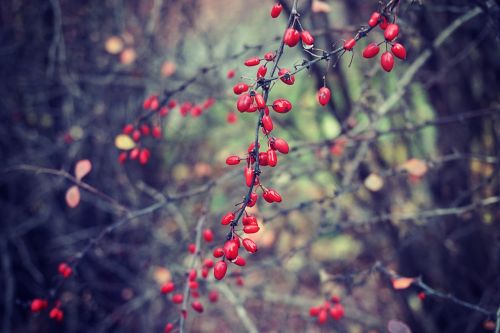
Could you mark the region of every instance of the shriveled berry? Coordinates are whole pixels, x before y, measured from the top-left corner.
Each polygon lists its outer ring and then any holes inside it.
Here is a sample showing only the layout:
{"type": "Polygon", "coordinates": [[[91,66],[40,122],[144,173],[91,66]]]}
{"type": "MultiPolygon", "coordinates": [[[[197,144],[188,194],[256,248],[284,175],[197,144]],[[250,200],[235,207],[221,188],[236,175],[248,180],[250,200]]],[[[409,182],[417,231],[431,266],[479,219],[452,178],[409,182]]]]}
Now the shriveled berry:
{"type": "Polygon", "coordinates": [[[370,43],[364,49],[362,54],[364,58],[372,58],[376,56],[379,52],[380,48],[376,43],[370,43]]]}
{"type": "Polygon", "coordinates": [[[285,68],[281,68],[278,73],[279,76],[281,81],[288,85],[293,85],[295,81],[295,79],[294,75],[290,75],[290,71],[289,70],[285,68]]]}

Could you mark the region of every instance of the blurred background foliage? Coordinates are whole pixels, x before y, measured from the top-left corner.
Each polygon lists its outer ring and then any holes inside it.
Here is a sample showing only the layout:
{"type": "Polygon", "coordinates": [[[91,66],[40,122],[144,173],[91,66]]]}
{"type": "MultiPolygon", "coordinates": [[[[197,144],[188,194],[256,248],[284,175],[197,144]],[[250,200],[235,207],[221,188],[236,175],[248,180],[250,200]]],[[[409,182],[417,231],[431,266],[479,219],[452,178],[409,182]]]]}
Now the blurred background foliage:
{"type": "MultiPolygon", "coordinates": [[[[178,308],[158,293],[159,284],[171,279],[181,284],[189,257],[187,250],[205,199],[209,198],[208,226],[215,231],[217,245],[225,238],[218,219],[244,196],[241,167],[232,170],[223,163],[229,154],[243,154],[254,136],[256,114],[236,114],[237,122],[229,123],[226,117],[236,109],[231,87],[242,78],[253,78],[255,69],[243,67],[243,59],[276,49],[287,21],[268,17],[272,1],[116,0],[75,2],[64,0],[37,1],[7,0],[0,3],[0,125],[2,236],[2,325],[4,332],[154,332],[178,317],[178,308]],[[57,282],[57,263],[73,258],[99,232],[117,220],[116,212],[94,195],[82,191],[82,202],[75,210],[67,207],[63,196],[70,184],[65,178],[16,170],[22,164],[71,171],[77,160],[90,159],[94,168],[85,181],[133,210],[155,203],[157,193],[176,195],[224,177],[211,191],[168,204],[152,214],[132,220],[106,237],[83,261],[57,297],[62,301],[66,318],[62,325],[28,313],[27,302],[36,297],[46,297],[57,282]],[[113,141],[124,125],[140,115],[142,102],[150,94],[173,90],[194,76],[197,80],[172,98],[197,104],[212,96],[218,102],[199,117],[182,117],[177,107],[161,122],[165,138],[146,141],[153,155],[145,167],[130,161],[120,166],[113,141]],[[237,71],[234,79],[225,78],[229,69],[237,71]],[[203,73],[202,69],[217,64],[216,69],[203,73]]],[[[366,273],[379,261],[405,276],[420,276],[433,287],[493,311],[500,304],[499,187],[499,113],[500,101],[499,2],[490,0],[401,1],[398,11],[402,41],[409,56],[389,74],[380,71],[378,60],[361,58],[362,47],[384,37],[378,28],[356,47],[351,65],[349,53],[333,68],[324,63],[298,75],[294,86],[275,84],[270,98],[287,97],[295,106],[289,114],[273,116],[276,136],[285,138],[295,150],[283,157],[277,168],[264,170],[262,182],[283,194],[283,204],[250,208],[263,223],[262,232],[254,236],[260,248],[242,272],[246,286],[238,287],[233,277],[226,279],[227,285],[210,280],[202,285],[202,293],[219,288],[222,295],[218,304],[207,304],[204,315],[189,314],[187,329],[192,332],[251,330],[234,311],[240,303],[258,332],[386,332],[387,321],[395,318],[406,322],[413,332],[488,332],[487,317],[442,299],[418,300],[416,288],[395,292],[384,277],[366,273]],[[347,318],[320,326],[307,314],[309,309],[334,293],[342,296],[347,318]],[[432,44],[454,21],[477,8],[480,13],[459,25],[437,49],[432,44]],[[333,93],[333,103],[323,109],[314,97],[328,70],[326,81],[333,93]],[[348,129],[353,136],[342,135],[348,129]]],[[[298,1],[302,24],[316,36],[317,46],[326,50],[351,36],[379,5],[376,1],[298,1]]],[[[290,69],[309,56],[297,48],[287,49],[281,64],[290,69]]],[[[209,254],[213,245],[204,245],[203,252],[209,254]]]]}

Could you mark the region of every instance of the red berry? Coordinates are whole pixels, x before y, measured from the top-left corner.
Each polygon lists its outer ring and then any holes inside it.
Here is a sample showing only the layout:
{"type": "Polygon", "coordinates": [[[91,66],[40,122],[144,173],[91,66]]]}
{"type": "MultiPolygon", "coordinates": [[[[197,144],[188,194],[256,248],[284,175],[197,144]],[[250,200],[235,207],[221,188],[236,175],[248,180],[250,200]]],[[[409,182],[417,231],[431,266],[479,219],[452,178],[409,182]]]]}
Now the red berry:
{"type": "Polygon", "coordinates": [[[263,65],[261,66],[260,66],[257,72],[257,79],[259,79],[264,78],[267,72],[267,67],[263,65]]]}
{"type": "Polygon", "coordinates": [[[194,117],[198,117],[202,114],[202,110],[203,111],[201,107],[197,105],[198,106],[194,106],[190,111],[191,111],[191,115],[194,117]]]}
{"type": "Polygon", "coordinates": [[[235,75],[235,70],[228,70],[227,75],[226,73],[226,77],[229,79],[232,79],[235,75]]]}
{"type": "Polygon", "coordinates": [[[288,154],[289,150],[289,146],[287,142],[283,139],[279,138],[277,138],[273,141],[273,145],[272,148],[277,150],[281,153],[284,154],[288,154]]]}
{"type": "Polygon", "coordinates": [[[159,111],[159,115],[162,117],[166,116],[169,112],[169,108],[168,108],[164,106],[160,108],[159,111]]]}
{"type": "Polygon", "coordinates": [[[219,295],[217,291],[213,290],[209,292],[208,297],[210,302],[213,303],[217,302],[218,300],[219,295]]]}
{"type": "Polygon", "coordinates": [[[252,239],[244,238],[242,244],[243,242],[243,247],[250,253],[256,253],[258,249],[257,246],[254,241],[250,240],[252,239]]]}
{"type": "Polygon", "coordinates": [[[363,51],[362,55],[366,58],[371,58],[375,57],[378,53],[380,49],[380,47],[375,43],[371,43],[367,45],[363,51]]]}
{"type": "Polygon", "coordinates": [[[193,106],[190,102],[187,101],[183,103],[180,108],[180,112],[182,116],[186,116],[189,112],[193,106]]]}
{"type": "Polygon", "coordinates": [[[66,278],[70,277],[72,274],[72,269],[67,263],[63,262],[59,264],[58,269],[59,274],[66,278]]]}
{"type": "Polygon", "coordinates": [[[249,88],[247,84],[241,82],[236,84],[233,87],[233,92],[237,95],[239,95],[244,92],[248,91],[248,87],[249,88]]]}
{"type": "Polygon", "coordinates": [[[263,127],[267,132],[271,132],[273,129],[273,123],[272,118],[268,115],[264,115],[262,118],[262,123],[263,127]]]}
{"type": "Polygon", "coordinates": [[[272,7],[271,12],[271,17],[273,18],[277,18],[280,14],[282,10],[282,5],[279,3],[277,3],[272,7]]]}
{"type": "Polygon", "coordinates": [[[317,99],[319,103],[323,106],[327,105],[329,102],[331,98],[331,94],[330,89],[326,87],[323,87],[319,89],[317,93],[317,99]]]}
{"type": "Polygon", "coordinates": [[[237,117],[235,113],[235,112],[232,112],[232,111],[227,114],[227,118],[226,119],[229,124],[232,124],[236,122],[237,121],[237,117]]]}
{"type": "Polygon", "coordinates": [[[152,136],[157,139],[161,137],[161,128],[158,126],[153,126],[152,131],[152,136]]]}
{"type": "Polygon", "coordinates": [[[257,220],[255,216],[254,216],[248,215],[250,216],[244,216],[242,220],[242,222],[244,226],[249,225],[257,225],[257,220]]]}
{"type": "Polygon", "coordinates": [[[249,94],[243,94],[238,98],[237,103],[237,107],[238,111],[243,112],[247,111],[250,107],[252,103],[252,100],[249,94]]]}
{"type": "Polygon", "coordinates": [[[426,296],[425,292],[420,292],[418,293],[418,297],[422,302],[426,297],[426,296]]]}
{"type": "Polygon", "coordinates": [[[175,288],[175,284],[172,282],[166,282],[168,283],[164,283],[161,287],[161,292],[162,294],[166,294],[172,292],[175,288]]]}
{"type": "Polygon", "coordinates": [[[243,257],[239,256],[237,258],[232,261],[235,264],[239,266],[244,266],[246,265],[246,261],[243,257]]]}
{"type": "Polygon", "coordinates": [[[140,128],[142,135],[147,136],[150,134],[150,129],[148,125],[144,124],[142,124],[140,128]]]}
{"type": "Polygon", "coordinates": [[[203,232],[203,237],[206,242],[212,242],[213,240],[213,233],[211,229],[205,229],[203,232]]]}
{"type": "Polygon", "coordinates": [[[393,55],[389,52],[384,52],[381,57],[381,65],[383,69],[387,72],[389,72],[393,69],[394,63],[394,59],[393,55]]]}
{"type": "Polygon", "coordinates": [[[33,299],[30,305],[31,312],[35,313],[43,310],[48,307],[48,303],[46,300],[40,299],[33,299]]]}
{"type": "Polygon", "coordinates": [[[371,27],[375,27],[379,22],[381,15],[381,14],[377,12],[373,12],[368,22],[368,25],[371,27]]]}
{"type": "Polygon", "coordinates": [[[223,256],[224,255],[224,251],[223,249],[219,247],[219,248],[214,249],[213,254],[213,255],[215,258],[219,258],[223,256]]]}
{"type": "Polygon", "coordinates": [[[235,218],[235,214],[231,212],[229,212],[225,214],[222,219],[221,222],[222,225],[227,225],[231,223],[234,219],[235,218]]]}
{"type": "Polygon", "coordinates": [[[398,58],[404,60],[406,59],[406,51],[405,47],[401,44],[399,43],[395,43],[391,48],[392,53],[398,58]]]}
{"type": "Polygon", "coordinates": [[[266,103],[263,96],[261,94],[257,93],[255,95],[255,102],[257,106],[259,109],[263,109],[266,105],[266,103]]]}
{"type": "Polygon", "coordinates": [[[193,301],[191,305],[194,310],[199,313],[202,313],[204,309],[202,304],[198,301],[193,301]]]}
{"type": "Polygon", "coordinates": [[[141,136],[141,132],[140,131],[136,129],[136,130],[133,131],[132,135],[132,139],[137,142],[137,140],[138,142],[141,136]]]}
{"type": "Polygon", "coordinates": [[[167,105],[169,109],[172,109],[176,107],[177,105],[177,101],[173,99],[169,101],[167,105]]]}
{"type": "Polygon", "coordinates": [[[379,23],[379,27],[383,30],[385,30],[387,27],[389,23],[388,22],[386,18],[387,17],[382,16],[381,22],[379,23]]]}
{"type": "Polygon", "coordinates": [[[268,164],[270,167],[274,167],[276,166],[278,162],[277,155],[275,151],[271,149],[270,148],[267,152],[267,160],[268,164]]]}
{"type": "MultiPolygon", "coordinates": [[[[248,153],[252,153],[255,147],[255,142],[252,142],[249,146],[247,150],[248,153]]],[[[258,148],[260,148],[260,142],[258,145],[258,148]]]]}
{"type": "Polygon", "coordinates": [[[227,265],[224,261],[220,261],[216,263],[214,267],[214,277],[218,280],[219,280],[223,279],[227,271],[227,265]]]}
{"type": "Polygon", "coordinates": [[[256,233],[260,230],[260,227],[257,225],[248,225],[243,227],[243,232],[247,234],[251,234],[256,233]]]}
{"type": "Polygon", "coordinates": [[[392,41],[398,36],[399,30],[399,26],[396,24],[388,24],[387,28],[385,29],[384,36],[387,41],[392,41]]]}
{"type": "Polygon", "coordinates": [[[321,310],[321,307],[317,306],[319,307],[311,307],[309,310],[309,315],[312,317],[317,317],[319,314],[321,310]]]}
{"type": "Polygon", "coordinates": [[[190,243],[188,246],[188,252],[192,254],[194,254],[196,251],[196,245],[194,243],[190,243]]]}
{"type": "Polygon", "coordinates": [[[342,305],[337,303],[330,309],[330,313],[331,317],[335,320],[340,320],[344,315],[344,309],[342,305]]]}
{"type": "Polygon", "coordinates": [[[139,160],[140,164],[144,165],[147,164],[150,158],[150,153],[149,149],[145,148],[142,148],[139,155],[139,160]]]}
{"type": "Polygon", "coordinates": [[[268,164],[267,152],[259,152],[259,165],[262,166],[267,166],[268,164]]]}
{"type": "Polygon", "coordinates": [[[125,125],[122,131],[124,135],[125,134],[128,135],[132,133],[134,129],[133,125],[132,124],[129,124],[125,125]]]}
{"type": "Polygon", "coordinates": [[[134,160],[138,158],[139,157],[140,149],[136,147],[137,148],[133,148],[130,152],[130,159],[134,160]]]}
{"type": "Polygon", "coordinates": [[[249,187],[252,185],[253,177],[253,169],[251,168],[245,167],[245,168],[244,172],[246,185],[249,187]]]}
{"type": "Polygon", "coordinates": [[[295,77],[294,76],[289,74],[290,73],[288,69],[284,68],[281,68],[278,73],[279,76],[281,81],[288,85],[293,85],[295,81],[295,77]]]}
{"type": "Polygon", "coordinates": [[[174,294],[172,297],[172,302],[176,304],[181,304],[183,301],[183,295],[178,293],[179,294],[174,294]]]}
{"type": "Polygon", "coordinates": [[[151,101],[150,108],[151,110],[155,110],[159,107],[159,103],[158,96],[152,96],[150,97],[151,101]]]}
{"type": "Polygon", "coordinates": [[[63,312],[58,308],[54,308],[50,311],[49,316],[50,318],[55,320],[58,321],[62,321],[64,316],[63,312]]]}
{"type": "Polygon", "coordinates": [[[300,38],[300,34],[296,29],[292,28],[288,28],[285,32],[283,40],[284,40],[284,43],[290,47],[294,47],[298,43],[300,38]]]}
{"type": "Polygon", "coordinates": [[[281,98],[274,101],[272,106],[274,111],[278,112],[279,113],[285,113],[289,112],[292,108],[292,104],[287,100],[283,98],[281,98]]]}
{"type": "Polygon", "coordinates": [[[336,303],[340,303],[340,299],[341,300],[339,296],[335,295],[332,295],[330,299],[331,302],[336,303]]]}
{"type": "Polygon", "coordinates": [[[212,259],[208,258],[206,258],[205,260],[204,258],[203,265],[204,267],[211,268],[213,267],[213,263],[212,259]]]}
{"type": "Polygon", "coordinates": [[[276,56],[274,52],[268,52],[264,55],[264,59],[267,61],[273,61],[275,57],[276,56]]]}
{"type": "Polygon", "coordinates": [[[123,165],[126,161],[128,155],[127,152],[121,152],[119,155],[118,159],[119,163],[123,165]]]}
{"type": "Polygon", "coordinates": [[[175,326],[171,323],[167,323],[164,329],[164,333],[168,333],[172,332],[172,331],[174,327],[175,326]]]}
{"type": "MultiPolygon", "coordinates": [[[[255,193],[251,193],[250,196],[249,200],[247,204],[248,207],[252,207],[256,204],[258,197],[259,196],[255,193]]],[[[260,159],[259,157],[259,161],[260,163],[260,159]]],[[[267,155],[266,156],[267,158],[267,155]]]]}
{"type": "Polygon", "coordinates": [[[249,66],[249,67],[258,65],[260,62],[260,58],[258,57],[253,57],[248,59],[243,63],[247,66],[249,66]]]}
{"type": "Polygon", "coordinates": [[[318,323],[321,324],[322,324],[326,323],[327,319],[327,317],[328,313],[327,313],[326,309],[321,309],[321,310],[318,315],[318,323]]]}
{"type": "Polygon", "coordinates": [[[230,260],[234,260],[238,255],[238,250],[239,248],[238,243],[232,240],[228,240],[224,245],[224,247],[223,247],[226,259],[230,260]]]}
{"type": "Polygon", "coordinates": [[[282,200],[282,198],[278,192],[272,189],[270,189],[266,192],[268,192],[268,197],[274,202],[281,202],[282,200]]]}
{"type": "Polygon", "coordinates": [[[351,39],[348,40],[344,42],[344,49],[349,51],[352,50],[356,43],[356,40],[351,38],[351,39]]]}
{"type": "Polygon", "coordinates": [[[194,268],[190,270],[188,274],[188,280],[191,281],[195,281],[197,277],[197,273],[196,268],[195,270],[194,268]]]}
{"type": "Polygon", "coordinates": [[[232,155],[234,156],[229,156],[226,160],[226,164],[229,165],[236,165],[240,163],[240,158],[238,156],[232,155]]]}
{"type": "Polygon", "coordinates": [[[307,31],[305,30],[301,32],[301,38],[303,43],[307,45],[313,45],[314,43],[314,37],[307,31]]]}

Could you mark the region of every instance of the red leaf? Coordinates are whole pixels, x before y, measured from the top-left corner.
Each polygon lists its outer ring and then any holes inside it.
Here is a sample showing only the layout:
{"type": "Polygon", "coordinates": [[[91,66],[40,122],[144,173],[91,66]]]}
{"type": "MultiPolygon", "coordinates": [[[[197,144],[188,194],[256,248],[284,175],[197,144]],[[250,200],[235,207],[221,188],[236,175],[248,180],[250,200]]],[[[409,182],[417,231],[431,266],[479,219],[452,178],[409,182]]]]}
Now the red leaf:
{"type": "Polygon", "coordinates": [[[72,186],[67,190],[65,198],[67,204],[70,208],[74,208],[77,207],[80,201],[80,192],[78,187],[76,186],[72,186]]]}
{"type": "Polygon", "coordinates": [[[91,162],[87,159],[83,160],[78,161],[75,167],[75,177],[79,180],[80,180],[90,172],[92,168],[92,166],[91,162]]]}

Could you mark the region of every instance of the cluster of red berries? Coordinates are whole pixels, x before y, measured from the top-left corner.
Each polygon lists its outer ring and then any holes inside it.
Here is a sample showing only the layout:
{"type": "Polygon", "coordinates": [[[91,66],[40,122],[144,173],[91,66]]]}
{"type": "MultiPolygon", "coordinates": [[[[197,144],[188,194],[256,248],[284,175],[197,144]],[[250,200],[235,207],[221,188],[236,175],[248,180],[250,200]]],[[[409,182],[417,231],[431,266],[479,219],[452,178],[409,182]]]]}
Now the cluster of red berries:
{"type": "MultiPolygon", "coordinates": [[[[31,300],[30,309],[32,313],[39,313],[48,308],[48,301],[43,299],[37,299],[39,298],[31,300]]],[[[63,311],[60,308],[60,302],[56,302],[56,304],[49,312],[49,318],[53,319],[59,322],[63,321],[64,315],[63,311]]]]}
{"type": "Polygon", "coordinates": [[[61,262],[58,267],[58,270],[59,274],[65,278],[69,278],[72,275],[73,271],[71,267],[66,263],[65,262],[61,262]]]}
{"type": "Polygon", "coordinates": [[[340,297],[333,295],[329,301],[325,301],[323,304],[309,309],[309,313],[311,317],[316,317],[319,324],[325,324],[328,319],[328,313],[331,317],[331,318],[337,321],[341,319],[344,315],[345,311],[344,312],[344,308],[340,302],[340,297]]]}
{"type": "Polygon", "coordinates": [[[143,166],[149,162],[151,154],[150,150],[146,147],[142,147],[145,142],[141,141],[148,137],[155,139],[161,139],[162,135],[162,118],[168,115],[171,110],[179,106],[180,114],[184,117],[190,114],[194,117],[199,117],[206,110],[212,107],[215,102],[215,98],[209,98],[199,104],[195,105],[188,101],[178,104],[176,100],[160,101],[158,95],[151,95],[143,101],[143,109],[147,111],[151,111],[152,119],[150,122],[150,115],[143,116],[138,118],[135,124],[130,123],[125,125],[122,130],[122,134],[130,136],[137,145],[129,151],[122,151],[119,155],[118,160],[120,164],[124,164],[127,159],[136,160],[143,166]]]}
{"type": "Polygon", "coordinates": [[[381,44],[384,43],[386,50],[381,56],[380,60],[381,66],[386,72],[390,72],[394,66],[394,56],[402,60],[406,60],[406,50],[403,45],[394,41],[399,36],[399,26],[395,23],[389,23],[386,17],[378,12],[373,12],[367,24],[372,28],[379,26],[384,32],[384,36],[385,40],[379,43],[371,43],[366,46],[362,54],[364,58],[373,58],[379,53],[381,44]],[[388,49],[390,44],[391,48],[389,53],[388,49]]]}
{"type": "MultiPolygon", "coordinates": [[[[196,268],[192,268],[187,274],[187,281],[191,297],[194,299],[191,303],[191,307],[195,312],[200,313],[204,312],[204,307],[199,299],[201,295],[200,294],[198,278],[198,271],[196,268]]],[[[182,304],[184,300],[184,295],[181,293],[174,293],[176,286],[174,282],[170,281],[163,284],[160,288],[160,292],[165,295],[172,294],[171,299],[172,303],[177,304],[182,304]]],[[[209,275],[209,270],[213,268],[214,264],[212,259],[207,258],[201,261],[201,276],[203,279],[207,279],[209,275]]],[[[209,229],[205,229],[202,233],[203,239],[208,243],[212,242],[214,238],[213,232],[209,229]]],[[[208,293],[208,298],[209,302],[214,303],[218,301],[219,295],[217,291],[213,290],[208,293]]],[[[188,252],[193,255],[197,254],[197,249],[195,244],[188,244],[188,252]]],[[[173,330],[174,326],[172,323],[168,323],[165,327],[164,332],[170,332],[173,330]]],[[[183,317],[187,317],[187,313],[182,312],[183,317]]]]}

